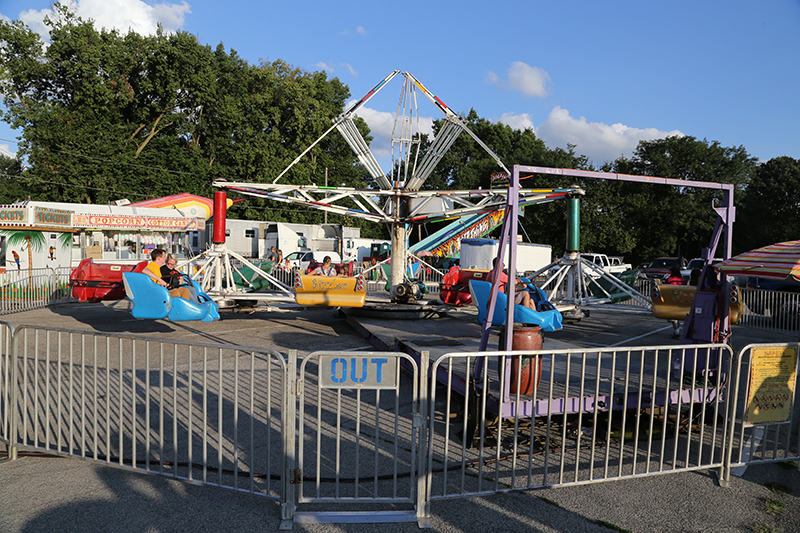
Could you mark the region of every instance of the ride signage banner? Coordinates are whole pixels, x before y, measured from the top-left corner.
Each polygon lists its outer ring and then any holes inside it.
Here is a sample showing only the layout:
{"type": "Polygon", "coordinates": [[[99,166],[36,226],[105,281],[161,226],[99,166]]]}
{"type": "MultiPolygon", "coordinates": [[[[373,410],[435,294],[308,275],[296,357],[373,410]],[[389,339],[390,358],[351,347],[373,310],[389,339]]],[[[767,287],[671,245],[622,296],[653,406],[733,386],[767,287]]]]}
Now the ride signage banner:
{"type": "Polygon", "coordinates": [[[193,231],[198,229],[198,224],[197,219],[184,219],[141,216],[111,215],[98,215],[76,214],[74,217],[74,225],[77,227],[98,228],[96,229],[106,228],[110,229],[123,228],[131,228],[147,230],[170,230],[193,231]]]}

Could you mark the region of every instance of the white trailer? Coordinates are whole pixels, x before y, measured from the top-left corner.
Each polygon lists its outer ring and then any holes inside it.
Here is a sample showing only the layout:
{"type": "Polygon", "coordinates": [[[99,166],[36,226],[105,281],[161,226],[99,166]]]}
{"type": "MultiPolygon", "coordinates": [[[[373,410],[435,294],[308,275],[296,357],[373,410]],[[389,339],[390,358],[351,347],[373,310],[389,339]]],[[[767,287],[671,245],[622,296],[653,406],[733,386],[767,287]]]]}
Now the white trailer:
{"type": "MultiPolygon", "coordinates": [[[[497,257],[499,241],[494,239],[475,238],[473,239],[462,239],[460,243],[460,265],[462,269],[491,270],[493,259],[497,257]]],[[[552,247],[548,245],[527,243],[517,243],[517,260],[516,269],[518,273],[531,272],[541,269],[552,262],[552,247]]],[[[506,247],[506,254],[504,264],[508,264],[509,247],[506,247]]]]}

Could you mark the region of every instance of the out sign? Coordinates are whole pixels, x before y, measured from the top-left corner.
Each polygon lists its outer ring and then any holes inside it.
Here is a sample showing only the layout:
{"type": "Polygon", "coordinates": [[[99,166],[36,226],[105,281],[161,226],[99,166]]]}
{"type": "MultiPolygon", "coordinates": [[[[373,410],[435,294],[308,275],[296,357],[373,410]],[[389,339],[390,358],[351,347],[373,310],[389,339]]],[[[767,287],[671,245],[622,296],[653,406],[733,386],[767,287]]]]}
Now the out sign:
{"type": "Polygon", "coordinates": [[[320,356],[319,370],[320,374],[320,383],[323,388],[355,388],[378,389],[393,389],[397,387],[397,357],[389,355],[354,356],[341,354],[343,355],[326,355],[320,356]]]}

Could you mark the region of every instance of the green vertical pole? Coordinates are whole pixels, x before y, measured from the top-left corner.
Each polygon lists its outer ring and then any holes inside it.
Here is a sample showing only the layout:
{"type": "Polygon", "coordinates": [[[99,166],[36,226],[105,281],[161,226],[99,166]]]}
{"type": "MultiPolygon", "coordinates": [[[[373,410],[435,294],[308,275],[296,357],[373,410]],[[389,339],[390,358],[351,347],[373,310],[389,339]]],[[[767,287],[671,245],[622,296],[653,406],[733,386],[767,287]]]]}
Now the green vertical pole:
{"type": "Polygon", "coordinates": [[[576,195],[567,199],[567,252],[576,252],[580,251],[580,227],[579,204],[579,199],[576,195]]]}

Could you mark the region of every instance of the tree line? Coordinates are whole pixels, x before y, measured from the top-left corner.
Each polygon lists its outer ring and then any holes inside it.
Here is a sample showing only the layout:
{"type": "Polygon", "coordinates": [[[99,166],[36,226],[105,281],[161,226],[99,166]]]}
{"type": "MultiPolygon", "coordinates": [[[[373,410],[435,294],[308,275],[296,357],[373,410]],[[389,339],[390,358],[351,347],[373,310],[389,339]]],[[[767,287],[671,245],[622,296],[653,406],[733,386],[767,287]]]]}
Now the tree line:
{"type": "MultiPolygon", "coordinates": [[[[351,91],[337,78],[329,78],[325,72],[307,72],[279,60],[252,65],[221,44],[214,48],[199,43],[191,34],[158,32],[152,36],[96,29],[93,23],[76,17],[58,3],[48,23],[51,37],[47,45],[21,21],[0,21],[0,92],[7,110],[1,118],[22,133],[17,152],[27,165],[0,156],[0,204],[28,197],[43,201],[103,203],[126,197],[133,201],[185,192],[209,197],[213,180],[270,182],[330,127],[332,119],[342,113],[351,91]]],[[[596,169],[573,147],[548,149],[532,130],[518,130],[481,118],[473,109],[461,118],[509,166],[513,164],[594,170],[734,184],[737,211],[734,235],[734,253],[770,243],[798,238],[800,161],[784,156],[760,163],[742,147],[730,147],[688,136],[640,142],[631,158],[621,157],[596,169]]],[[[587,192],[581,201],[582,249],[622,256],[636,263],[661,255],[697,256],[709,240],[715,220],[712,204],[721,198],[715,191],[591,179],[578,183],[587,192]]],[[[340,134],[330,134],[319,143],[283,178],[295,184],[323,183],[326,168],[333,183],[362,188],[376,186],[340,134]]],[[[498,170],[495,162],[468,136],[461,134],[423,186],[430,189],[471,189],[491,186],[490,175],[498,170]]],[[[551,244],[556,254],[562,253],[566,242],[566,209],[562,201],[527,208],[521,224],[530,241],[551,244]]],[[[249,197],[231,208],[229,217],[319,224],[322,212],[249,197]]],[[[386,237],[385,228],[367,222],[328,214],[328,221],[361,227],[365,237],[386,237]]],[[[523,187],[562,187],[576,181],[524,176],[523,187]]],[[[369,143],[369,127],[359,118],[356,125],[369,143]]],[[[431,140],[423,135],[420,151],[430,150],[431,140]]],[[[434,136],[444,122],[434,122],[434,136]]]]}

